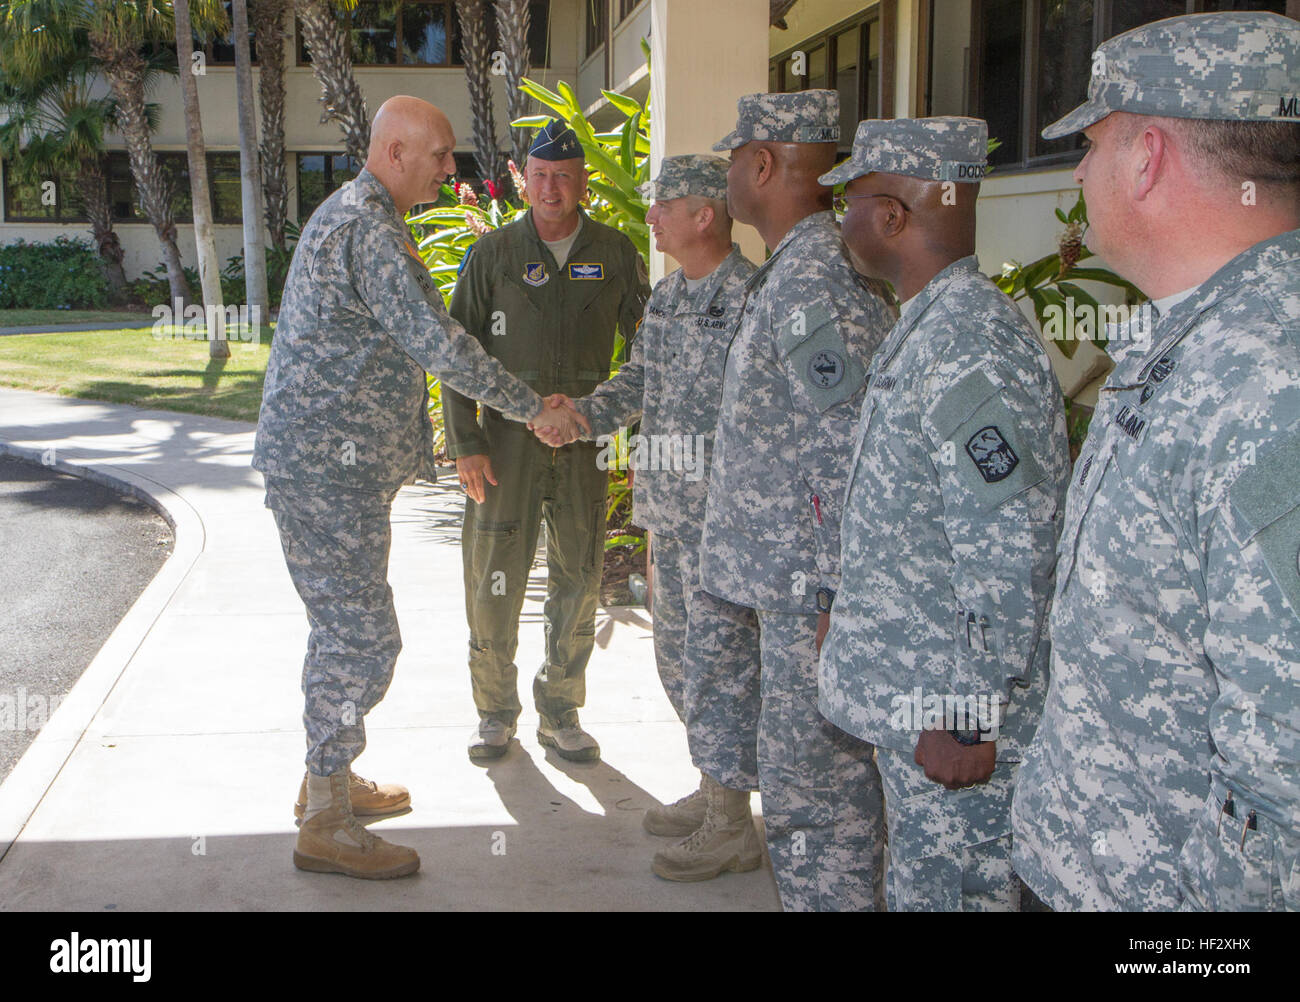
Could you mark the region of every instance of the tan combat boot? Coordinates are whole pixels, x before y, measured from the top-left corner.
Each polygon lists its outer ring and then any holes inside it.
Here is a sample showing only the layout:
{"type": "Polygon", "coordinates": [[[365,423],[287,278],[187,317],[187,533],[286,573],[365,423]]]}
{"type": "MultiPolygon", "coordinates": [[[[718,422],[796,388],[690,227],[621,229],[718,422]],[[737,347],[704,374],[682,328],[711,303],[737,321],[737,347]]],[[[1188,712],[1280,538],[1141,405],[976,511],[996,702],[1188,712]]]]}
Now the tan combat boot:
{"type": "Polygon", "coordinates": [[[324,873],[340,873],[361,879],[391,879],[415,873],[419,869],[420,861],[415,849],[392,844],[369,832],[354,816],[349,802],[349,773],[341,770],[329,777],[330,791],[330,805],[301,824],[293,859],[299,869],[324,873]]]}
{"type": "MultiPolygon", "coordinates": [[[[350,772],[349,795],[353,814],[358,817],[375,817],[406,811],[410,805],[409,791],[405,787],[395,784],[377,784],[350,772]]],[[[295,818],[301,820],[305,812],[307,803],[307,777],[305,773],[294,809],[295,818]]]]}
{"type": "Polygon", "coordinates": [[[723,787],[706,775],[703,782],[706,804],[705,817],[700,828],[680,843],[656,854],[652,865],[653,873],[664,879],[683,882],[701,881],[715,878],[724,871],[743,872],[754,870],[761,865],[761,848],[749,805],[750,795],[748,791],[734,791],[723,787]]]}
{"type": "Polygon", "coordinates": [[[698,830],[703,823],[706,811],[707,799],[705,792],[705,777],[702,772],[700,786],[692,793],[670,804],[649,808],[643,817],[643,828],[651,835],[681,837],[689,835],[698,830]]]}

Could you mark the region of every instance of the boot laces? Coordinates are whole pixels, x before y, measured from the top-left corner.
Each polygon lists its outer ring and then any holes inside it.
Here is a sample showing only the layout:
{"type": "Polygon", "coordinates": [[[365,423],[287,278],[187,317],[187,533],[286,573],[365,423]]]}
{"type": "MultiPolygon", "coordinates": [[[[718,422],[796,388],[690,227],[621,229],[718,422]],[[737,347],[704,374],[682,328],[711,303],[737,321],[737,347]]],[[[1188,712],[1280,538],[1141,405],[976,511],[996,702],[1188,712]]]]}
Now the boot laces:
{"type": "Polygon", "coordinates": [[[377,845],[378,838],[362,825],[349,810],[345,824],[345,828],[352,837],[357,840],[363,850],[370,851],[377,845]]]}
{"type": "Polygon", "coordinates": [[[719,819],[713,811],[707,811],[704,820],[699,828],[694,832],[681,844],[682,848],[689,852],[697,851],[714,835],[717,829],[719,819]]]}

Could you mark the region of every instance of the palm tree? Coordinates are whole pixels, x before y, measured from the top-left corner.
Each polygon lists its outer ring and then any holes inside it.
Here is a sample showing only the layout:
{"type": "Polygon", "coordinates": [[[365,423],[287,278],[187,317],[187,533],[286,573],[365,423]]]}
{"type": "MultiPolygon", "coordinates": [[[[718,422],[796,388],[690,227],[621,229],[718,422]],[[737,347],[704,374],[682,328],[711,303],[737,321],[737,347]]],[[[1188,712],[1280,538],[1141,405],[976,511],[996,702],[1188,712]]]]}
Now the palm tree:
{"type": "Polygon", "coordinates": [[[90,96],[96,73],[84,32],[69,40],[69,46],[52,59],[33,59],[34,53],[23,51],[32,36],[7,32],[0,23],[0,63],[5,69],[0,84],[0,113],[7,121],[0,128],[0,151],[16,175],[32,178],[55,176],[71,180],[86,210],[96,248],[104,264],[106,276],[116,294],[121,294],[127,284],[123,268],[123,250],[113,227],[103,160],[102,138],[113,123],[113,99],[90,96]]]}
{"type": "MultiPolygon", "coordinates": [[[[366,103],[354,76],[347,41],[331,4],[325,0],[294,0],[294,8],[298,17],[315,76],[322,89],[321,101],[324,107],[320,122],[337,121],[343,134],[346,151],[359,163],[365,161],[369,145],[370,121],[366,103]]],[[[355,7],[356,0],[339,0],[337,6],[347,9],[355,7]]]]}
{"type": "Polygon", "coordinates": [[[175,35],[186,126],[187,146],[196,246],[204,302],[206,306],[207,330],[210,358],[230,358],[230,351],[225,335],[220,269],[213,230],[213,220],[197,85],[192,67],[193,45],[189,0],[174,0],[175,35]]]}
{"type": "MultiPolygon", "coordinates": [[[[172,298],[187,301],[191,296],[176,241],[177,232],[171,209],[172,188],[152,147],[145,91],[147,61],[143,52],[148,45],[169,43],[174,37],[173,6],[165,0],[12,0],[0,6],[0,17],[9,28],[31,32],[33,49],[50,54],[65,45],[69,32],[60,30],[60,26],[86,29],[91,52],[116,101],[116,125],[123,136],[140,209],[152,225],[161,245],[172,298]]],[[[204,32],[223,23],[224,12],[217,0],[198,0],[192,5],[195,27],[204,32]]]]}
{"type": "Polygon", "coordinates": [[[246,302],[255,319],[254,324],[260,326],[261,318],[268,315],[269,310],[263,218],[263,204],[256,132],[246,0],[233,0],[233,41],[236,59],[236,76],[239,111],[239,124],[246,302]]]}
{"type": "Polygon", "coordinates": [[[288,191],[284,137],[284,113],[286,97],[284,52],[285,18],[292,6],[291,0],[253,0],[249,7],[249,15],[257,44],[259,63],[259,91],[261,110],[261,141],[260,158],[266,221],[273,246],[282,251],[286,249],[286,225],[288,210],[288,191]]]}
{"type": "MultiPolygon", "coordinates": [[[[528,0],[496,0],[494,5],[500,44],[505,57],[508,120],[512,123],[528,114],[528,98],[519,88],[520,80],[528,75],[530,57],[528,38],[530,22],[530,8],[528,0]]],[[[513,127],[510,131],[511,147],[515,164],[521,165],[525,162],[528,145],[527,129],[513,127]]]]}
{"type": "Polygon", "coordinates": [[[497,146],[491,88],[491,53],[485,18],[485,0],[456,0],[456,10],[462,34],[462,48],[471,107],[476,159],[482,178],[495,179],[499,173],[499,154],[497,146]]]}

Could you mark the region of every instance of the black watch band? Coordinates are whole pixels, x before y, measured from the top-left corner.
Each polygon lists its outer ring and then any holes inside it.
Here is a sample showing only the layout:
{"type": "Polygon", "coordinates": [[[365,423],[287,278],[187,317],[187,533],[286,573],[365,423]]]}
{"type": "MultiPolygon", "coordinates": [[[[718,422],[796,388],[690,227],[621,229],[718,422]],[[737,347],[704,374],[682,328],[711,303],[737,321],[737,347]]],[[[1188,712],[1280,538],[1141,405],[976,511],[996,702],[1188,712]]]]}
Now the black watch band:
{"type": "Polygon", "coordinates": [[[983,743],[983,739],[982,732],[977,729],[964,730],[950,729],[948,733],[960,744],[964,746],[972,746],[983,743]]]}

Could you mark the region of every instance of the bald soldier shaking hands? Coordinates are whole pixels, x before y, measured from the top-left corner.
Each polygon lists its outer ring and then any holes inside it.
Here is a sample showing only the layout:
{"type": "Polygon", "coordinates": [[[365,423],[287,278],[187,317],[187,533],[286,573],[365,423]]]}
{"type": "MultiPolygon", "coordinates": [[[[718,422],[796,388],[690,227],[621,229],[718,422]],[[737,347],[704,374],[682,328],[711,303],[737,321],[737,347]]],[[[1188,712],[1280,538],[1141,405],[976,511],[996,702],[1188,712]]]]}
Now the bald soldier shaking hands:
{"type": "Polygon", "coordinates": [[[424,372],[439,372],[447,385],[486,402],[514,421],[559,425],[562,435],[576,435],[575,416],[563,409],[545,409],[539,395],[495,361],[450,316],[413,243],[403,216],[413,205],[434,200],[454,167],[455,134],[439,108],[413,97],[397,96],[385,102],[374,117],[368,160],[358,176],[327,199],[309,219],[294,254],[266,376],[252,466],[263,473],[291,578],[305,605],[311,629],[302,677],[308,767],[297,809],[303,819],[293,860],[300,869],[374,879],[408,876],[420,867],[416,850],[387,843],[364,828],[355,816],[390,814],[407,808],[410,795],[401,786],[378,786],[351,773],[351,763],[365,748],[364,716],[385,694],[402,644],[387,575],[391,504],[400,486],[417,475],[433,451],[424,372]]]}

